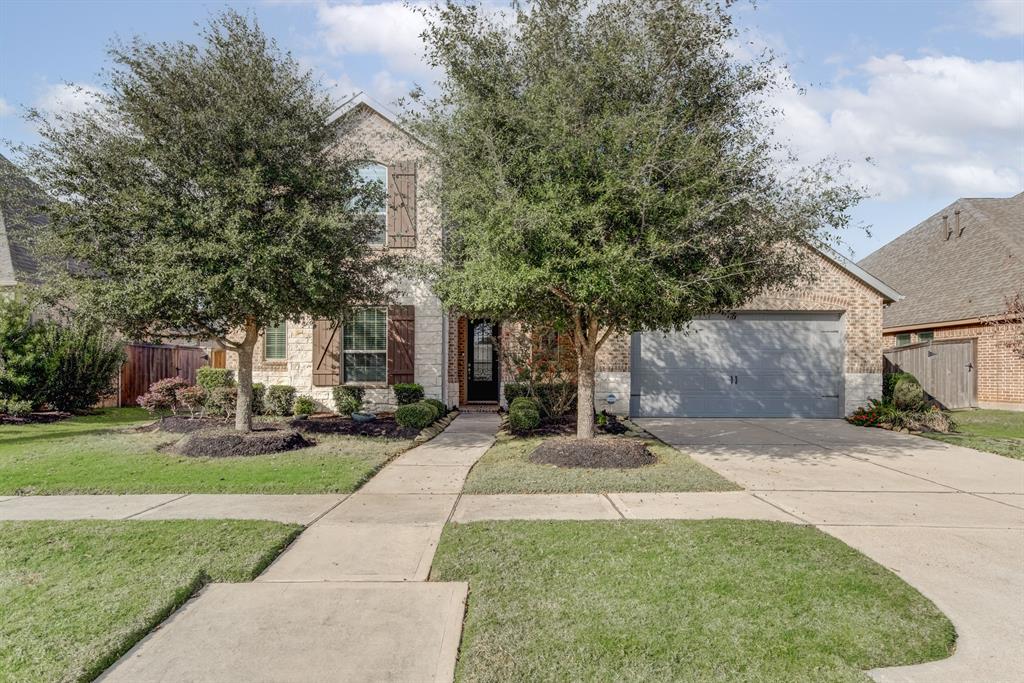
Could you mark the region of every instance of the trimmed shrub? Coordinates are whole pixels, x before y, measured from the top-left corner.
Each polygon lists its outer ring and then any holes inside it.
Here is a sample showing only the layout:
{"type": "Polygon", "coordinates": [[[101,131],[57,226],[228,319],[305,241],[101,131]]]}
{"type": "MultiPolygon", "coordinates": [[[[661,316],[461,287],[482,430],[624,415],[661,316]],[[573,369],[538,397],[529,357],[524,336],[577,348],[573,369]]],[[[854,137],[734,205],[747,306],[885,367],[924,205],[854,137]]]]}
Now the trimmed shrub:
{"type": "Polygon", "coordinates": [[[28,400],[34,408],[42,405],[47,378],[46,367],[46,356],[44,346],[45,324],[32,319],[32,307],[20,301],[0,296],[0,395],[11,399],[28,400]]]}
{"type": "Polygon", "coordinates": [[[365,391],[364,387],[339,385],[332,388],[332,395],[334,402],[336,411],[342,415],[351,415],[352,413],[359,412],[362,407],[365,391]]]}
{"type": "Polygon", "coordinates": [[[504,397],[511,404],[516,398],[523,397],[531,398],[537,401],[538,410],[543,417],[556,417],[574,412],[576,408],[576,385],[566,382],[552,382],[531,384],[524,382],[504,384],[504,397]]]}
{"type": "Polygon", "coordinates": [[[896,383],[893,389],[892,402],[899,408],[903,410],[917,410],[921,408],[925,401],[923,390],[916,380],[912,381],[905,379],[896,383]]]}
{"type": "Polygon", "coordinates": [[[43,400],[57,410],[72,412],[85,411],[114,392],[114,382],[126,358],[123,343],[98,325],[72,321],[69,325],[46,324],[43,339],[46,383],[43,392],[43,400]]]}
{"type": "Polygon", "coordinates": [[[535,399],[524,396],[519,396],[512,400],[509,406],[510,411],[517,408],[526,408],[540,413],[539,405],[535,399]]]}
{"type": "Polygon", "coordinates": [[[414,383],[400,383],[393,385],[394,392],[398,406],[413,404],[423,399],[424,395],[424,390],[422,385],[414,383]]]}
{"type": "Polygon", "coordinates": [[[147,393],[137,398],[137,403],[152,414],[157,415],[177,414],[180,407],[178,401],[177,392],[190,386],[187,381],[179,377],[169,377],[151,384],[147,393]]]}
{"type": "Polygon", "coordinates": [[[208,395],[212,395],[213,390],[218,387],[228,387],[235,386],[233,371],[229,369],[208,367],[202,367],[197,370],[196,377],[196,383],[206,391],[208,395]]]}
{"type": "Polygon", "coordinates": [[[183,387],[178,389],[175,393],[176,402],[189,411],[191,417],[195,417],[197,412],[201,413],[205,405],[208,398],[206,392],[201,386],[194,385],[183,387]]]}
{"type": "Polygon", "coordinates": [[[0,414],[6,414],[15,417],[25,417],[32,413],[32,401],[10,398],[5,400],[0,400],[0,414]]]}
{"type": "Polygon", "coordinates": [[[431,405],[437,410],[439,419],[448,413],[447,407],[440,400],[432,398],[427,398],[422,401],[431,405]]]}
{"type": "Polygon", "coordinates": [[[316,412],[316,404],[312,397],[305,395],[299,395],[294,400],[292,410],[295,415],[310,415],[316,412]]]}
{"type": "Polygon", "coordinates": [[[253,383],[252,388],[251,408],[253,415],[261,415],[266,412],[265,399],[266,388],[264,384],[260,383],[253,383]]]}
{"type": "Polygon", "coordinates": [[[522,397],[517,399],[516,405],[510,407],[509,416],[509,427],[513,433],[521,434],[532,430],[538,427],[540,423],[540,415],[535,403],[532,400],[522,397]]]}
{"type": "Polygon", "coordinates": [[[208,405],[219,413],[224,415],[229,418],[234,414],[237,404],[237,387],[233,386],[218,386],[213,389],[208,398],[208,405]]]}
{"type": "Polygon", "coordinates": [[[893,372],[885,375],[883,381],[883,399],[888,400],[892,398],[895,385],[902,381],[908,381],[919,385],[919,381],[911,373],[903,372],[893,372]]]}
{"type": "Polygon", "coordinates": [[[428,403],[424,402],[417,402],[400,406],[395,413],[395,420],[400,426],[419,429],[423,429],[433,423],[438,418],[436,408],[428,403]]]}
{"type": "Polygon", "coordinates": [[[265,398],[266,412],[271,415],[282,416],[290,415],[295,399],[296,389],[288,385],[272,385],[267,388],[265,398]]]}

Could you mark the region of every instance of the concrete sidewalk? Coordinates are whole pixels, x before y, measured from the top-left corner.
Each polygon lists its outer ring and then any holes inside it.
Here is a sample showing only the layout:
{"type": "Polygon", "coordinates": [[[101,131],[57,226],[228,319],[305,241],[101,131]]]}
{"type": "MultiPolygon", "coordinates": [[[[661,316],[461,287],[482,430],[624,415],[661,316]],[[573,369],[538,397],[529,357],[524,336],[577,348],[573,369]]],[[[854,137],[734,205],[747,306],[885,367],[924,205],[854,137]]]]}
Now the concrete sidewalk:
{"type": "Polygon", "coordinates": [[[400,456],[363,487],[318,518],[253,584],[212,584],[114,664],[99,680],[141,682],[174,681],[212,682],[285,681],[387,681],[417,683],[452,680],[468,589],[465,583],[425,583],[441,529],[450,516],[470,466],[490,447],[499,424],[496,414],[462,414],[437,438],[400,456]]]}

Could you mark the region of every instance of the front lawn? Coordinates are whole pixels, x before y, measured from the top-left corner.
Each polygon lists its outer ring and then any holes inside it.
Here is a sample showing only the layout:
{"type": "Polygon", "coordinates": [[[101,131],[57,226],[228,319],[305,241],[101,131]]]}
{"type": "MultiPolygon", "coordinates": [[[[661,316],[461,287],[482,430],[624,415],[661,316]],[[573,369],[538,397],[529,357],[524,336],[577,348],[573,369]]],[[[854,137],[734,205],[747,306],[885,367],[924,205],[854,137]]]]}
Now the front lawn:
{"type": "Polygon", "coordinates": [[[88,681],[94,678],[207,582],[240,582],[254,579],[298,533],[299,526],[260,521],[206,521],[150,521],[0,522],[0,681],[88,681]]]}
{"type": "Polygon", "coordinates": [[[329,493],[354,491],[394,455],[410,447],[412,441],[317,434],[312,436],[318,445],[297,451],[249,457],[209,458],[188,457],[158,450],[182,437],[177,434],[134,431],[151,420],[141,409],[115,409],[51,424],[0,425],[0,494],[201,493],[329,493]]]}
{"type": "Polygon", "coordinates": [[[1024,412],[982,409],[957,411],[950,414],[957,425],[958,433],[923,433],[922,435],[932,439],[1024,460],[1024,412]]]}
{"type": "Polygon", "coordinates": [[[631,469],[567,468],[529,462],[529,455],[545,437],[520,438],[500,434],[495,443],[473,467],[464,487],[464,494],[530,493],[569,493],[722,491],[740,489],[736,485],[677,450],[660,442],[650,441],[647,446],[658,459],[656,464],[631,469]]]}
{"type": "Polygon", "coordinates": [[[715,520],[709,521],[544,522],[508,521],[446,526],[432,567],[431,581],[469,581],[469,600],[457,671],[458,681],[868,681],[863,670],[939,659],[951,654],[955,636],[953,625],[931,602],[890,572],[834,538],[810,527],[759,521],[715,520]]]}

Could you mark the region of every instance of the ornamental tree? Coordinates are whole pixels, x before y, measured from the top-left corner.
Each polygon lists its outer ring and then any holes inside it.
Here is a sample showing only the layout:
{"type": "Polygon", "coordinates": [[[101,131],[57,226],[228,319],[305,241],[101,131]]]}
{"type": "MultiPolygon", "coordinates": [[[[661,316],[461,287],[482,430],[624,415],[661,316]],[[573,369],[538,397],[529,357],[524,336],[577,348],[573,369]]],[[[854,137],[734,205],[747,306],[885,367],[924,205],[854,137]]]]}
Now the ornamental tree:
{"type": "Polygon", "coordinates": [[[342,153],[334,147],[347,121],[327,122],[335,107],[319,83],[265,35],[254,20],[228,10],[213,17],[201,31],[199,43],[150,44],[138,39],[109,48],[111,67],[104,73],[103,87],[84,111],[51,118],[33,110],[27,117],[39,127],[42,142],[20,150],[22,166],[58,201],[46,207],[51,227],[38,247],[53,262],[72,264],[51,273],[61,297],[83,311],[110,322],[134,339],[201,338],[218,340],[238,355],[237,430],[251,429],[252,359],[262,328],[306,315],[333,318],[355,302],[373,302],[384,296],[384,259],[367,246],[379,227],[366,209],[385,189],[358,181],[359,149],[342,153]]]}
{"type": "Polygon", "coordinates": [[[427,10],[426,46],[430,64],[442,73],[435,98],[417,97],[409,123],[431,144],[445,182],[435,189],[443,208],[448,250],[436,287],[445,303],[471,315],[555,326],[570,337],[577,355],[578,438],[592,437],[596,354],[611,335],[644,330],[682,328],[696,316],[733,310],[769,288],[790,286],[814,274],[808,247],[825,247],[835,239],[859,193],[838,178],[833,163],[797,169],[784,148],[773,141],[768,98],[780,84],[771,54],[743,60],[731,51],[739,35],[725,10],[716,3],[680,0],[652,3],[641,0],[539,0],[514,4],[511,14],[498,17],[477,7],[450,3],[427,10]]]}

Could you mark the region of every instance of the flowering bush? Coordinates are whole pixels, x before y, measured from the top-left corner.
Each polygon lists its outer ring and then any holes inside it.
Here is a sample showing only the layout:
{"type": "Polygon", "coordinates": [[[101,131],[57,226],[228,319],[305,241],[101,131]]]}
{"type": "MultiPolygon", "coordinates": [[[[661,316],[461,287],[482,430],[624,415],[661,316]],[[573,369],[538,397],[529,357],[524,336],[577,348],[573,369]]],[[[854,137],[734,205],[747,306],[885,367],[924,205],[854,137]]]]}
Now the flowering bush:
{"type": "Polygon", "coordinates": [[[146,394],[139,396],[137,400],[138,404],[152,414],[157,415],[177,414],[180,407],[177,396],[177,391],[190,386],[187,381],[179,377],[171,377],[153,383],[146,394]]]}
{"type": "Polygon", "coordinates": [[[870,399],[868,406],[856,409],[852,415],[846,418],[848,422],[857,426],[876,427],[898,431],[906,430],[911,431],[951,432],[956,430],[956,424],[950,417],[935,406],[913,409],[903,409],[890,401],[870,399]]]}
{"type": "Polygon", "coordinates": [[[197,411],[201,417],[207,398],[207,393],[203,387],[195,385],[179,388],[175,393],[175,397],[178,404],[189,411],[190,417],[195,418],[197,411]]]}

